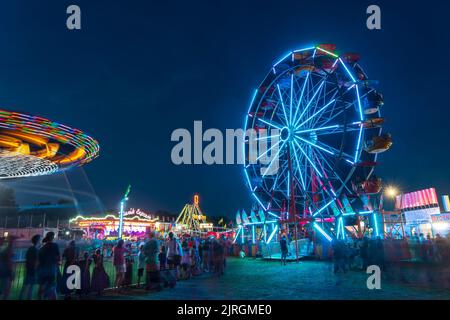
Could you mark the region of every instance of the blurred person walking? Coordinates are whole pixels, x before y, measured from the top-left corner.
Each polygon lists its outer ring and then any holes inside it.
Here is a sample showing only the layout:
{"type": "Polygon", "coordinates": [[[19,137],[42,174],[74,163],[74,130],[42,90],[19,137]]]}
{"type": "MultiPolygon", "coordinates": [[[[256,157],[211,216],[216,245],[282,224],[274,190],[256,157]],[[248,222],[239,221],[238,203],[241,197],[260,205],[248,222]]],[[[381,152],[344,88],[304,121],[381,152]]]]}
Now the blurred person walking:
{"type": "Polygon", "coordinates": [[[39,281],[38,298],[41,299],[56,300],[57,296],[56,291],[58,268],[61,260],[59,246],[54,242],[55,232],[48,232],[42,241],[43,245],[40,249],[38,255],[38,283],[39,281]]]}
{"type": "Polygon", "coordinates": [[[38,254],[39,251],[38,246],[40,245],[41,235],[34,235],[31,239],[32,244],[27,250],[25,257],[25,276],[22,288],[19,296],[19,300],[32,300],[33,296],[34,287],[37,283],[37,276],[38,254]]]}

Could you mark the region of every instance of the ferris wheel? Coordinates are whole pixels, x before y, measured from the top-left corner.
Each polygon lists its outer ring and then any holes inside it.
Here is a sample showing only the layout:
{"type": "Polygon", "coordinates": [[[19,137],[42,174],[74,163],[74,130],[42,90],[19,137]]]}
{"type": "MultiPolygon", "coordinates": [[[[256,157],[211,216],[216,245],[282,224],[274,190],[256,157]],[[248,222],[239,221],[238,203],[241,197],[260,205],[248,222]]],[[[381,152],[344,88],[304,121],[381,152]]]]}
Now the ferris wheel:
{"type": "Polygon", "coordinates": [[[290,52],[275,64],[255,92],[245,119],[245,130],[255,132],[255,136],[246,135],[244,141],[245,162],[244,167],[245,178],[254,198],[264,211],[283,220],[302,219],[313,221],[333,221],[337,226],[337,233],[344,233],[342,220],[344,216],[368,212],[366,196],[381,192],[381,181],[374,174],[378,154],[388,150],[392,144],[391,136],[382,132],[383,119],[380,110],[384,103],[382,94],[376,90],[376,81],[370,80],[360,65],[358,54],[336,54],[334,45],[327,44],[311,47],[290,52]],[[252,149],[257,145],[258,150],[257,157],[252,157],[252,149]],[[270,159],[265,163],[261,162],[263,158],[270,159]]]}

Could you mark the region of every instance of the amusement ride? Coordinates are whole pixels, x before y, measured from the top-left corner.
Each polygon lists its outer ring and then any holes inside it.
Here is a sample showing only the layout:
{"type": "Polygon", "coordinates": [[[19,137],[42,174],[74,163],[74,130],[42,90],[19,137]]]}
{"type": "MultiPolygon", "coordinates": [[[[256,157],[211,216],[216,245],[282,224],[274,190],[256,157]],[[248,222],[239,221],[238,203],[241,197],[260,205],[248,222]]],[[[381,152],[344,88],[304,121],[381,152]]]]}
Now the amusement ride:
{"type": "MultiPolygon", "coordinates": [[[[256,209],[259,224],[277,219],[281,230],[292,232],[297,240],[313,229],[330,242],[334,238],[345,239],[351,231],[360,236],[366,230],[351,230],[356,222],[365,221],[365,228],[377,236],[381,234],[378,225],[378,208],[382,183],[374,174],[379,154],[388,150],[392,144],[392,137],[381,130],[385,119],[380,114],[384,102],[382,94],[376,89],[377,82],[369,79],[359,62],[359,55],[350,53],[338,54],[335,45],[323,44],[290,52],[272,66],[270,71],[255,92],[245,119],[245,129],[258,133],[254,141],[247,134],[243,142],[245,156],[244,172],[246,182],[260,210],[256,209]],[[255,140],[261,150],[261,144],[267,144],[277,138],[256,160],[271,153],[271,162],[265,165],[258,161],[251,161],[251,153],[255,140]],[[278,167],[274,174],[270,171],[276,162],[278,167]]],[[[250,224],[240,219],[241,226],[250,224]]],[[[267,232],[261,232],[262,237],[267,237],[267,232]]]]}
{"type": "Polygon", "coordinates": [[[0,109],[0,179],[14,178],[45,175],[62,171],[74,167],[83,165],[91,161],[99,155],[99,146],[98,142],[81,131],[49,120],[45,118],[0,109]]]}

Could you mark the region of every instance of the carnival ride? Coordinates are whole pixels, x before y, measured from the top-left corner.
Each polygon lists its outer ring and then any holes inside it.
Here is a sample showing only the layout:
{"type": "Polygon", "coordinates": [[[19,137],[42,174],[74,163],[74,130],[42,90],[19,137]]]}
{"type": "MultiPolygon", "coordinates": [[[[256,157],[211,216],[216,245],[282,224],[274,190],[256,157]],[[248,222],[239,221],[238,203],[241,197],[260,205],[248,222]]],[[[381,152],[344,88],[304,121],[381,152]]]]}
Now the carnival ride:
{"type": "Polygon", "coordinates": [[[212,230],[212,224],[206,224],[206,217],[203,213],[199,205],[199,195],[194,195],[194,200],[192,204],[186,204],[183,208],[176,220],[176,230],[182,231],[188,233],[200,233],[210,229],[212,230]]]}
{"type": "Polygon", "coordinates": [[[240,238],[240,243],[244,243],[249,234],[253,245],[257,240],[264,241],[264,243],[269,243],[273,239],[276,234],[278,230],[278,219],[271,217],[271,219],[266,219],[266,215],[262,209],[257,210],[256,208],[252,208],[249,220],[248,216],[244,209],[243,211],[238,210],[236,214],[236,220],[237,230],[233,242],[235,242],[240,238]]]}
{"type": "Polygon", "coordinates": [[[99,153],[99,147],[98,142],[81,131],[49,120],[41,117],[3,110],[0,110],[0,179],[45,175],[69,169],[70,168],[83,165],[93,160],[99,153]]]}
{"type": "Polygon", "coordinates": [[[302,230],[313,229],[331,242],[333,238],[344,239],[349,231],[347,225],[355,225],[355,221],[366,219],[366,226],[370,225],[375,235],[379,236],[376,199],[382,188],[382,181],[374,175],[378,155],[388,150],[392,144],[391,136],[382,132],[383,119],[380,112],[384,103],[382,94],[375,88],[377,82],[369,79],[360,64],[358,54],[337,54],[334,45],[324,44],[290,52],[275,64],[255,92],[245,119],[246,135],[243,144],[245,154],[244,175],[252,195],[267,217],[278,220],[281,228],[293,227],[296,240],[300,237],[297,233],[298,226],[302,230]],[[255,157],[256,146],[259,151],[255,157]]]}

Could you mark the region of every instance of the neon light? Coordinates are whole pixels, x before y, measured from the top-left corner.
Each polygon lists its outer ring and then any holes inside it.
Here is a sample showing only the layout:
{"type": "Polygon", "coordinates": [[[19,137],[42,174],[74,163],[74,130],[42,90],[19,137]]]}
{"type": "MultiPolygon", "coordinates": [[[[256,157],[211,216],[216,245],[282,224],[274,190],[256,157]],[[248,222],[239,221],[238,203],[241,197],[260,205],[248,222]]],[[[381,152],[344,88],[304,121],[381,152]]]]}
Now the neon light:
{"type": "Polygon", "coordinates": [[[119,238],[122,238],[123,232],[123,228],[124,214],[124,210],[125,200],[123,200],[120,202],[120,206],[119,223],[119,238]]]}
{"type": "Polygon", "coordinates": [[[379,231],[378,227],[377,214],[376,212],[373,213],[373,217],[375,228],[375,233],[378,238],[379,235],[379,231]]]}
{"type": "Polygon", "coordinates": [[[252,226],[252,242],[253,244],[256,242],[255,239],[256,241],[255,236],[255,226],[252,226]]]}
{"type": "Polygon", "coordinates": [[[255,193],[252,193],[252,195],[258,202],[264,210],[265,212],[267,209],[265,207],[256,195],[255,193]]]}
{"type": "Polygon", "coordinates": [[[246,226],[259,225],[268,224],[275,223],[279,222],[277,221],[271,220],[273,221],[257,222],[252,222],[243,224],[246,226]]]}
{"type": "Polygon", "coordinates": [[[346,65],[345,64],[340,57],[339,60],[344,67],[348,74],[354,83],[355,82],[356,82],[355,78],[353,76],[350,72],[346,65]]]}
{"type": "Polygon", "coordinates": [[[274,148],[280,144],[280,141],[277,141],[277,142],[262,154],[258,157],[257,157],[256,161],[257,161],[268,153],[274,148]]]}
{"type": "Polygon", "coordinates": [[[293,53],[291,52],[290,52],[286,55],[276,63],[273,65],[274,68],[283,61],[287,58],[293,53]]]}
{"type": "Polygon", "coordinates": [[[296,136],[296,138],[301,140],[309,144],[326,152],[332,155],[334,155],[336,154],[332,152],[311,142],[298,136],[296,136]]]}
{"type": "Polygon", "coordinates": [[[280,98],[280,101],[282,105],[284,115],[286,120],[286,124],[288,124],[289,118],[288,120],[287,116],[284,103],[283,100],[280,88],[278,84],[277,83],[277,87],[280,98]]]}
{"type": "Polygon", "coordinates": [[[235,243],[239,235],[242,230],[242,228],[243,227],[239,226],[238,230],[235,235],[233,242],[233,244],[235,243]]]}
{"type": "Polygon", "coordinates": [[[301,104],[306,86],[310,73],[308,72],[305,78],[305,80],[302,87],[301,95],[299,101],[297,105],[296,112],[295,112],[293,120],[296,121],[297,114],[301,104]]]}
{"type": "Polygon", "coordinates": [[[315,98],[316,95],[318,94],[322,87],[325,83],[326,82],[322,81],[318,89],[314,92],[313,96],[309,101],[307,105],[299,117],[296,121],[294,125],[296,128],[298,123],[298,121],[299,123],[302,117],[305,113],[315,98]]]}
{"type": "Polygon", "coordinates": [[[332,200],[329,202],[320,209],[314,214],[313,213],[313,217],[317,216],[319,214],[334,202],[334,200],[332,200]]]}
{"type": "MultiPolygon", "coordinates": [[[[363,126],[360,126],[359,131],[358,141],[357,143],[354,161],[357,162],[359,157],[360,152],[360,148],[362,136],[363,126]]],[[[356,89],[358,102],[359,108],[360,118],[362,122],[363,119],[362,111],[359,93],[358,85],[356,85],[356,89]]]]}
{"type": "Polygon", "coordinates": [[[274,124],[260,118],[258,118],[258,120],[270,126],[275,127],[275,128],[280,130],[281,132],[282,128],[274,124]]]}
{"type": "Polygon", "coordinates": [[[304,130],[297,131],[294,133],[300,133],[298,134],[303,133],[314,132],[324,130],[336,128],[341,127],[338,125],[334,125],[330,126],[319,128],[304,130]]]}
{"type": "Polygon", "coordinates": [[[272,160],[262,176],[263,177],[267,176],[266,175],[269,171],[274,162],[274,160],[278,158],[279,154],[286,143],[288,141],[284,141],[283,143],[272,160]]]}
{"type": "MultiPolygon", "coordinates": [[[[243,244],[245,242],[244,231],[245,230],[242,230],[241,235],[241,243],[243,244]]],[[[241,227],[242,229],[244,228],[242,227],[241,227]]]]}
{"type": "Polygon", "coordinates": [[[293,51],[293,53],[295,53],[311,50],[316,48],[314,47],[310,47],[306,48],[293,51]]]}
{"type": "Polygon", "coordinates": [[[332,238],[318,225],[315,221],[313,225],[316,230],[318,230],[330,243],[332,240],[332,238]]]}
{"type": "Polygon", "coordinates": [[[278,229],[278,225],[276,225],[271,234],[269,237],[269,238],[266,243],[269,244],[274,236],[278,229]]]}
{"type": "Polygon", "coordinates": [[[301,147],[296,140],[293,141],[296,143],[300,150],[306,158],[309,161],[311,165],[319,176],[320,177],[322,178],[322,175],[318,170],[314,164],[304,151],[301,147]]]}
{"type": "Polygon", "coordinates": [[[320,46],[315,47],[319,50],[332,56],[335,58],[336,58],[338,57],[339,56],[331,52],[321,48],[320,46]]]}
{"type": "Polygon", "coordinates": [[[334,102],[337,100],[335,99],[333,99],[318,111],[311,116],[299,125],[297,126],[300,127],[301,127],[310,120],[325,109],[326,108],[334,102]]]}
{"type": "Polygon", "coordinates": [[[278,220],[279,218],[279,216],[269,211],[267,211],[267,213],[277,218],[278,220]]]}

